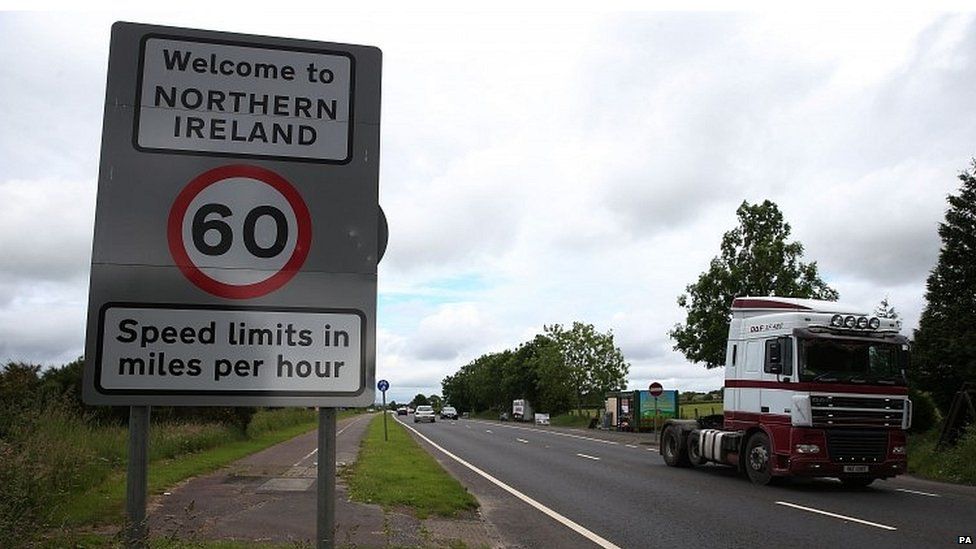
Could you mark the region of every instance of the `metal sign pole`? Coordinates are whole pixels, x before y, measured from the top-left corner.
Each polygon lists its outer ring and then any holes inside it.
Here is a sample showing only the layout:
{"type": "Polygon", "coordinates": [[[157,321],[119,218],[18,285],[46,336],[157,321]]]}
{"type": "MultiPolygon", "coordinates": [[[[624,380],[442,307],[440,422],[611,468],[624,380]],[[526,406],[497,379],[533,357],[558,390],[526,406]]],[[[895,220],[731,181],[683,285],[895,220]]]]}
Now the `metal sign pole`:
{"type": "Polygon", "coordinates": [[[126,494],[126,516],[127,520],[125,536],[126,547],[133,549],[141,549],[147,547],[148,537],[148,527],[146,515],[148,462],[149,428],[150,406],[130,406],[126,494]]]}
{"type": "Polygon", "coordinates": [[[653,431],[655,439],[660,440],[658,434],[658,398],[656,395],[654,398],[654,427],[653,431]]]}
{"type": "Polygon", "coordinates": [[[387,418],[388,414],[385,396],[386,391],[382,391],[382,396],[383,408],[382,406],[383,414],[384,437],[384,441],[388,441],[387,426],[387,418]]]}
{"type": "Polygon", "coordinates": [[[336,413],[334,408],[320,408],[319,413],[318,438],[317,491],[317,549],[335,549],[335,522],[336,500],[335,482],[336,440],[336,413]]]}

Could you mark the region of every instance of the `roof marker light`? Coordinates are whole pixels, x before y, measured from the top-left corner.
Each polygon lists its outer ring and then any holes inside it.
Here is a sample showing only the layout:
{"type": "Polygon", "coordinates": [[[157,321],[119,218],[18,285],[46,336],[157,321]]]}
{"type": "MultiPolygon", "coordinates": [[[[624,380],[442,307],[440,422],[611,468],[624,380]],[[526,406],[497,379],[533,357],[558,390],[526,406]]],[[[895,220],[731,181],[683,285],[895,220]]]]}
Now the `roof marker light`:
{"type": "Polygon", "coordinates": [[[879,328],[881,323],[879,319],[875,317],[876,318],[871,318],[869,322],[869,327],[872,329],[877,329],[879,328]]]}
{"type": "Polygon", "coordinates": [[[845,319],[844,324],[847,328],[851,328],[851,329],[855,328],[856,324],[856,318],[853,316],[847,316],[845,319]]]}
{"type": "Polygon", "coordinates": [[[858,329],[866,329],[868,326],[869,322],[867,318],[865,317],[858,317],[856,325],[858,329]]]}
{"type": "Polygon", "coordinates": [[[839,314],[834,314],[830,321],[830,325],[834,327],[843,327],[844,323],[844,317],[839,314]]]}

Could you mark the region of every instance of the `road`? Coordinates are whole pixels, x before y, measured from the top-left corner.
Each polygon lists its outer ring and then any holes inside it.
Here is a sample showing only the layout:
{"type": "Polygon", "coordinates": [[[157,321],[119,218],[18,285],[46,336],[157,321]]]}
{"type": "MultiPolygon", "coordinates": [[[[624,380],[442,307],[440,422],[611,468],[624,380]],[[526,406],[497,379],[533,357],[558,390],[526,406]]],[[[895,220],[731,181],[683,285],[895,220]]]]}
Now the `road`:
{"type": "Polygon", "coordinates": [[[417,430],[425,447],[452,471],[508,493],[508,503],[496,503],[494,507],[519,507],[526,538],[515,542],[524,547],[554,546],[551,536],[559,535],[558,546],[595,547],[771,547],[812,548],[835,547],[911,548],[956,545],[960,536],[976,537],[976,488],[930,482],[908,477],[879,481],[865,489],[848,489],[835,480],[806,480],[773,487],[754,486],[730,468],[709,465],[695,470],[665,467],[655,447],[629,443],[626,438],[608,439],[567,430],[474,420],[403,423],[417,430]]]}

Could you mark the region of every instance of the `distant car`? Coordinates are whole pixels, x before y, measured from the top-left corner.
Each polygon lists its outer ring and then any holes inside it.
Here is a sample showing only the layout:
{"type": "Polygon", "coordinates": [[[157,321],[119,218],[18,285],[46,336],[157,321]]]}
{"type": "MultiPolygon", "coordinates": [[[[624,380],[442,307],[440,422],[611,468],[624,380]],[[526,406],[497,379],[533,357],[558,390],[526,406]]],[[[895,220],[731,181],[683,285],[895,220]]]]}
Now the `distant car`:
{"type": "Polygon", "coordinates": [[[432,406],[426,405],[422,405],[417,407],[414,416],[414,422],[416,423],[422,421],[428,421],[432,423],[436,421],[435,413],[432,406]]]}
{"type": "Polygon", "coordinates": [[[397,415],[404,415],[404,416],[408,414],[408,411],[406,407],[399,407],[397,410],[397,415]]]}
{"type": "Polygon", "coordinates": [[[446,406],[441,409],[440,415],[442,419],[458,419],[458,412],[454,407],[450,406],[446,406]]]}
{"type": "Polygon", "coordinates": [[[499,420],[502,421],[509,421],[510,419],[508,412],[501,412],[499,415],[499,420]]]}

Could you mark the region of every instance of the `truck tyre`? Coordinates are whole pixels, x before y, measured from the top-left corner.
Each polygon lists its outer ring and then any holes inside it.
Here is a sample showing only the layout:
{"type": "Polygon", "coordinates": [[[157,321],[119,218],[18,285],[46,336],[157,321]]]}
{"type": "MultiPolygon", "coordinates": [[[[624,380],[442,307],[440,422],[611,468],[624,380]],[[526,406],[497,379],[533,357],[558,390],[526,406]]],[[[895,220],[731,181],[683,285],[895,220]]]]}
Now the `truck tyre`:
{"type": "Polygon", "coordinates": [[[844,478],[841,478],[841,481],[845,487],[856,488],[863,488],[868,486],[874,482],[875,478],[871,477],[848,477],[844,478]]]}
{"type": "Polygon", "coordinates": [[[668,426],[661,435],[660,446],[660,450],[666,464],[673,467],[686,467],[690,466],[690,462],[688,458],[686,439],[678,428],[674,426],[668,426]]]}
{"type": "Polygon", "coordinates": [[[764,433],[760,431],[753,434],[748,440],[744,457],[745,463],[745,468],[748,476],[753,483],[759,485],[766,485],[772,483],[774,479],[772,472],[772,455],[770,442],[768,436],[764,433]]]}
{"type": "Polygon", "coordinates": [[[700,444],[700,433],[693,431],[689,433],[688,432],[686,445],[689,462],[692,466],[700,466],[705,464],[707,460],[702,455],[700,444]]]}

